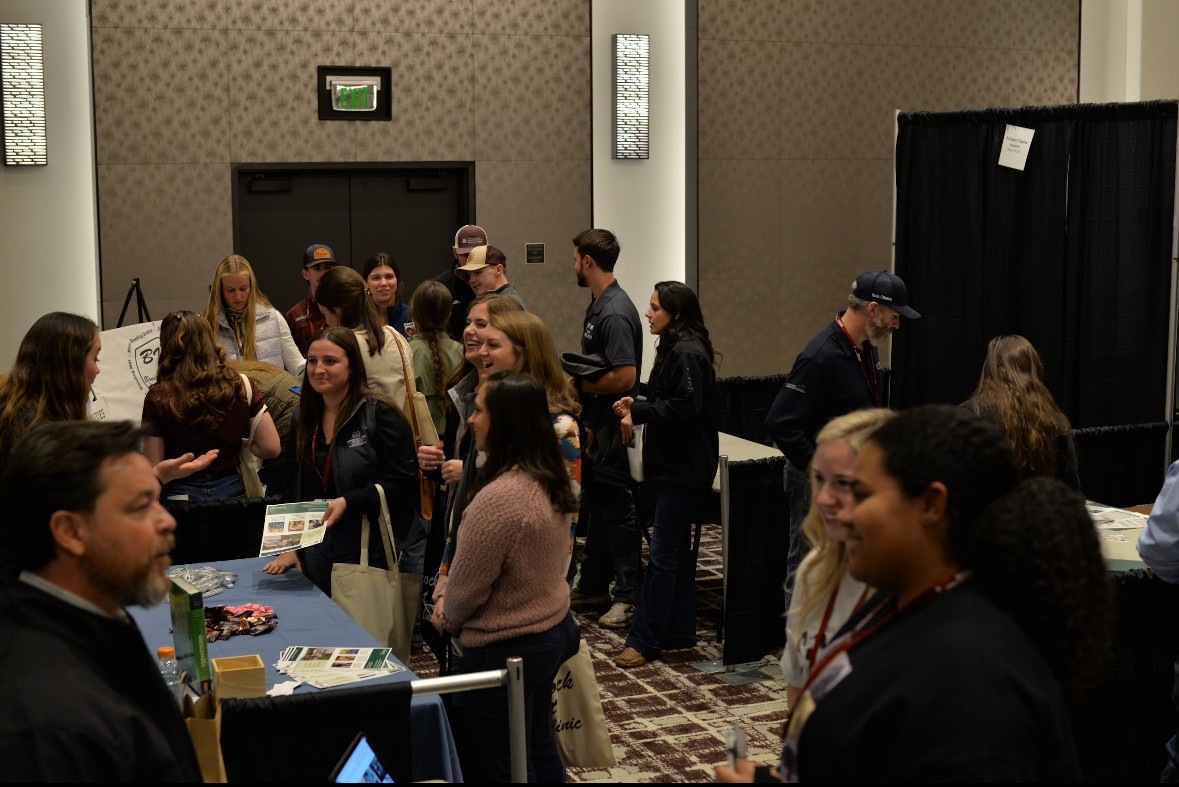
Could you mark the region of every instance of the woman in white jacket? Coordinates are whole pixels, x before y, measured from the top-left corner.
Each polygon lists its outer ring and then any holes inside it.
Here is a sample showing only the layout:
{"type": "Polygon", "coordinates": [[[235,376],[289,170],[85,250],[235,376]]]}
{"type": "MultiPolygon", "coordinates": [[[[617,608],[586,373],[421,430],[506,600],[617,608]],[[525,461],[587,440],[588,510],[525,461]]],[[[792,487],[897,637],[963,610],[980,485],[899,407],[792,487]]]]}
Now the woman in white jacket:
{"type": "Polygon", "coordinates": [[[286,321],[259,289],[255,275],[248,261],[240,255],[229,255],[220,260],[215,271],[204,316],[215,331],[217,341],[224,349],[228,358],[234,360],[261,361],[286,370],[297,377],[302,377],[306,361],[293,339],[286,321]]]}

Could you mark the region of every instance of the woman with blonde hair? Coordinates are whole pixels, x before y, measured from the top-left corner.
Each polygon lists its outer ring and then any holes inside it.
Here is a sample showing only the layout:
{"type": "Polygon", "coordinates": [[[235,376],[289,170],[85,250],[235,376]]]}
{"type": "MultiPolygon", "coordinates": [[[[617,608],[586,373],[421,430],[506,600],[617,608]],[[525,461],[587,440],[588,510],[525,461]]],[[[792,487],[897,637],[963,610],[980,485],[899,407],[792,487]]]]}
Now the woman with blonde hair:
{"type": "Polygon", "coordinates": [[[148,389],[144,402],[142,420],[145,433],[144,454],[153,463],[190,453],[198,455],[217,448],[218,456],[205,471],[165,486],[165,496],[194,500],[213,500],[241,496],[246,492],[239,471],[239,458],[242,441],[250,436],[251,419],[263,412],[249,448],[254,455],[264,459],[276,458],[281,450],[279,435],[270,414],[264,410],[262,385],[249,379],[249,396],[246,390],[246,378],[226,365],[224,349],[215,343],[209,323],[196,312],[172,312],[160,322],[159,379],[148,389]]]}
{"type": "Polygon", "coordinates": [[[787,685],[788,708],[793,709],[819,652],[869,595],[871,589],[848,574],[847,550],[844,541],[855,501],[852,492],[852,480],[857,455],[873,431],[895,414],[887,409],[864,409],[833,418],[817,434],[815,454],[809,469],[811,485],[811,507],[801,529],[811,547],[795,576],[796,585],[792,598],[797,604],[787,612],[786,643],[781,659],[781,666],[787,685]]]}
{"type": "Polygon", "coordinates": [[[1056,478],[1080,492],[1077,459],[1069,421],[1054,399],[1043,380],[1043,363],[1037,351],[1027,339],[1019,335],[1000,335],[990,341],[975,392],[962,406],[999,426],[1009,441],[1023,477],[1047,476],[1056,478]]]}
{"type": "Polygon", "coordinates": [[[259,288],[252,268],[245,258],[236,254],[223,257],[216,267],[208,300],[203,316],[213,328],[217,341],[225,351],[228,358],[262,361],[285,369],[297,377],[303,374],[305,360],[293,338],[285,319],[272,305],[259,288]]]}

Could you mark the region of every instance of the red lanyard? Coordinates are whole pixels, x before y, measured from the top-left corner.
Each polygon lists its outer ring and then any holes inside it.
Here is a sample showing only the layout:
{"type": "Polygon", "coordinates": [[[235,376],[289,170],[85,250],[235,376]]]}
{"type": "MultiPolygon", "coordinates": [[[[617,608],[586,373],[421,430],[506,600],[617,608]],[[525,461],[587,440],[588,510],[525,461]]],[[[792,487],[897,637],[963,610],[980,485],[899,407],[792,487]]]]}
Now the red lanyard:
{"type": "MultiPolygon", "coordinates": [[[[895,617],[902,611],[896,606],[894,598],[885,603],[891,603],[890,608],[873,618],[868,617],[856,622],[850,631],[835,641],[825,651],[821,660],[812,669],[798,696],[802,696],[830,664],[841,654],[861,643],[895,617]]],[[[938,595],[959,585],[969,577],[969,571],[960,571],[925,590],[904,608],[903,612],[908,612],[921,606],[938,595]]],[[[794,709],[791,707],[784,730],[788,727],[794,709]]]]}
{"type": "Polygon", "coordinates": [[[879,407],[880,403],[879,394],[874,383],[875,373],[870,376],[860,348],[855,341],[846,328],[840,316],[836,315],[835,319],[850,343],[855,353],[863,376],[871,394],[875,405],[879,407]]]}
{"type": "Polygon", "coordinates": [[[313,434],[311,446],[313,451],[311,455],[313,466],[321,479],[324,492],[326,493],[328,488],[328,480],[330,476],[330,471],[332,454],[330,442],[327,447],[327,457],[323,471],[320,473],[316,459],[316,446],[317,436],[319,429],[313,434]]]}
{"type": "MultiPolygon", "coordinates": [[[[842,581],[842,577],[830,596],[819,628],[807,657],[808,667],[813,668],[817,654],[825,639],[825,634],[842,581]]],[[[870,588],[866,585],[851,612],[852,616],[860,608],[867,596],[870,588]]]]}

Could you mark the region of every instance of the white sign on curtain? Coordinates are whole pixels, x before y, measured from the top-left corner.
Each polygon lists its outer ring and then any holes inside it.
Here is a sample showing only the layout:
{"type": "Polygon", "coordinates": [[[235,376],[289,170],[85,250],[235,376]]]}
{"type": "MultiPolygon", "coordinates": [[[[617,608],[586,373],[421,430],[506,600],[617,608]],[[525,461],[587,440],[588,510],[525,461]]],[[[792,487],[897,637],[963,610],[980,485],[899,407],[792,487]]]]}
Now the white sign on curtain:
{"type": "Polygon", "coordinates": [[[998,161],[998,165],[1024,171],[1029,150],[1035,130],[1007,124],[1005,128],[1004,138],[998,161]]]}
{"type": "Polygon", "coordinates": [[[138,424],[141,419],[144,399],[148,388],[156,382],[159,350],[159,321],[126,326],[101,332],[101,349],[99,357],[99,373],[92,387],[89,405],[90,417],[95,420],[131,420],[138,424]]]}

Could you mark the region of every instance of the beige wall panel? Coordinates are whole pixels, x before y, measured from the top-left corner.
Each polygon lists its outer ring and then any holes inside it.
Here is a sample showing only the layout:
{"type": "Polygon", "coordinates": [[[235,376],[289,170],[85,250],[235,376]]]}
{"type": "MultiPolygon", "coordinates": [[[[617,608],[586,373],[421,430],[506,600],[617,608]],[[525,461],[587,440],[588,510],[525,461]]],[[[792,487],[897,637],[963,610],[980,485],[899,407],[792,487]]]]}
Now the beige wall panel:
{"type": "Polygon", "coordinates": [[[780,157],[783,116],[797,112],[796,106],[784,107],[782,100],[782,73],[780,47],[762,42],[701,40],[699,44],[700,56],[699,79],[699,159],[766,159],[780,157]]]}
{"type": "Polygon", "coordinates": [[[298,31],[350,31],[354,29],[356,0],[315,0],[311,2],[304,0],[228,0],[228,27],[235,30],[298,31]]]}
{"type": "Polygon", "coordinates": [[[860,162],[852,160],[825,160],[803,161],[785,160],[780,167],[782,181],[782,207],[778,224],[780,236],[779,250],[786,271],[801,273],[817,271],[829,265],[854,261],[859,254],[858,233],[859,174],[860,162]]]}
{"type": "Polygon", "coordinates": [[[185,0],[181,3],[174,0],[91,0],[92,26],[96,28],[108,27],[121,28],[173,28],[224,29],[227,24],[227,11],[229,0],[185,0]]]}
{"type": "Polygon", "coordinates": [[[479,163],[477,168],[478,192],[477,214],[480,225],[487,230],[490,242],[505,252],[509,262],[509,279],[518,286],[531,307],[533,300],[531,293],[535,287],[575,284],[572,262],[572,237],[590,226],[591,214],[589,191],[591,163],[588,159],[567,161],[489,161],[479,163]],[[545,264],[524,264],[524,244],[532,242],[545,243],[545,264]]]}
{"type": "Polygon", "coordinates": [[[176,163],[225,161],[229,151],[229,86],[227,73],[223,67],[228,51],[227,36],[224,30],[103,28],[93,30],[95,124],[98,130],[97,163],[176,163]]]}
{"type": "MultiPolygon", "coordinates": [[[[467,37],[475,31],[472,0],[355,0],[355,29],[359,31],[380,31],[388,33],[440,33],[467,37]]],[[[453,61],[463,58],[461,51],[450,49],[446,52],[453,61]]]]}
{"type": "Polygon", "coordinates": [[[714,347],[723,357],[718,374],[722,377],[773,373],[780,365],[776,350],[778,337],[789,318],[778,299],[764,296],[765,291],[772,289],[764,277],[718,279],[701,283],[700,292],[701,305],[714,347]]]}
{"type": "Polygon", "coordinates": [[[857,216],[855,257],[863,268],[891,268],[892,253],[894,173],[892,157],[878,160],[864,160],[856,162],[856,208],[857,216]]]}
{"type": "Polygon", "coordinates": [[[706,160],[700,162],[698,191],[700,280],[705,281],[763,273],[776,283],[784,264],[783,248],[786,242],[781,223],[781,167],[777,160],[706,160]]]}
{"type": "Polygon", "coordinates": [[[1035,53],[1037,52],[1012,52],[1007,88],[1011,97],[1007,104],[1015,106],[1069,104],[1078,102],[1078,50],[1035,53]]]}
{"type": "MultiPolygon", "coordinates": [[[[590,301],[590,293],[588,289],[578,287],[572,273],[572,262],[568,267],[570,274],[570,283],[561,285],[545,285],[533,287],[525,294],[529,310],[537,315],[548,325],[558,352],[581,352],[580,338],[585,311],[590,301]]],[[[645,306],[639,307],[647,293],[636,302],[640,315],[645,311],[645,306]]],[[[625,276],[620,268],[620,286],[626,287],[625,276]]],[[[627,292],[634,298],[637,293],[627,292]]]]}
{"type": "Polygon", "coordinates": [[[473,0],[475,23],[479,34],[502,34],[536,36],[588,36],[590,18],[588,6],[583,0],[500,0],[473,0]]]}
{"type": "Polygon", "coordinates": [[[875,267],[869,263],[847,262],[818,268],[811,272],[805,272],[782,282],[779,300],[781,304],[783,317],[778,335],[778,356],[765,373],[784,373],[789,371],[796,357],[815,334],[831,322],[835,315],[846,308],[847,295],[856,276],[875,267]]]}
{"type": "Polygon", "coordinates": [[[353,65],[354,36],[346,33],[285,32],[265,32],[248,30],[230,32],[229,82],[230,96],[231,160],[237,162],[298,161],[355,161],[356,123],[341,121],[319,121],[316,88],[318,65],[353,65]]]}
{"type": "MultiPolygon", "coordinates": [[[[102,288],[104,302],[123,299],[133,278],[138,277],[153,317],[159,319],[165,312],[158,313],[157,301],[176,302],[203,307],[215,265],[222,256],[232,252],[232,219],[230,209],[230,172],[227,164],[179,164],[175,165],[98,165],[98,184],[101,229],[102,288]]],[[[112,327],[119,314],[104,307],[104,324],[112,327]]]]}
{"type": "Polygon", "coordinates": [[[538,37],[496,36],[482,39],[481,45],[488,47],[489,57],[478,61],[474,82],[478,102],[474,108],[476,144],[476,157],[481,160],[577,159],[588,156],[591,130],[588,114],[590,105],[589,41],[587,37],[538,37]]]}
{"type": "Polygon", "coordinates": [[[778,116],[767,117],[766,122],[781,123],[783,146],[779,155],[786,159],[853,158],[864,154],[857,144],[861,125],[860,111],[863,107],[862,74],[849,63],[854,58],[862,58],[864,47],[849,45],[788,44],[782,44],[784,77],[781,103],[784,109],[778,116]]]}
{"type": "Polygon", "coordinates": [[[392,120],[337,124],[355,126],[356,144],[355,159],[361,161],[415,161],[474,160],[474,121],[471,111],[476,98],[473,94],[475,59],[455,56],[468,39],[445,35],[362,33],[355,36],[357,57],[367,66],[392,66],[392,120]]]}
{"type": "Polygon", "coordinates": [[[698,35],[701,40],[739,40],[772,41],[783,40],[787,27],[787,14],[797,10],[791,7],[797,4],[778,0],[746,0],[742,2],[713,2],[701,0],[698,10],[698,35]]]}

